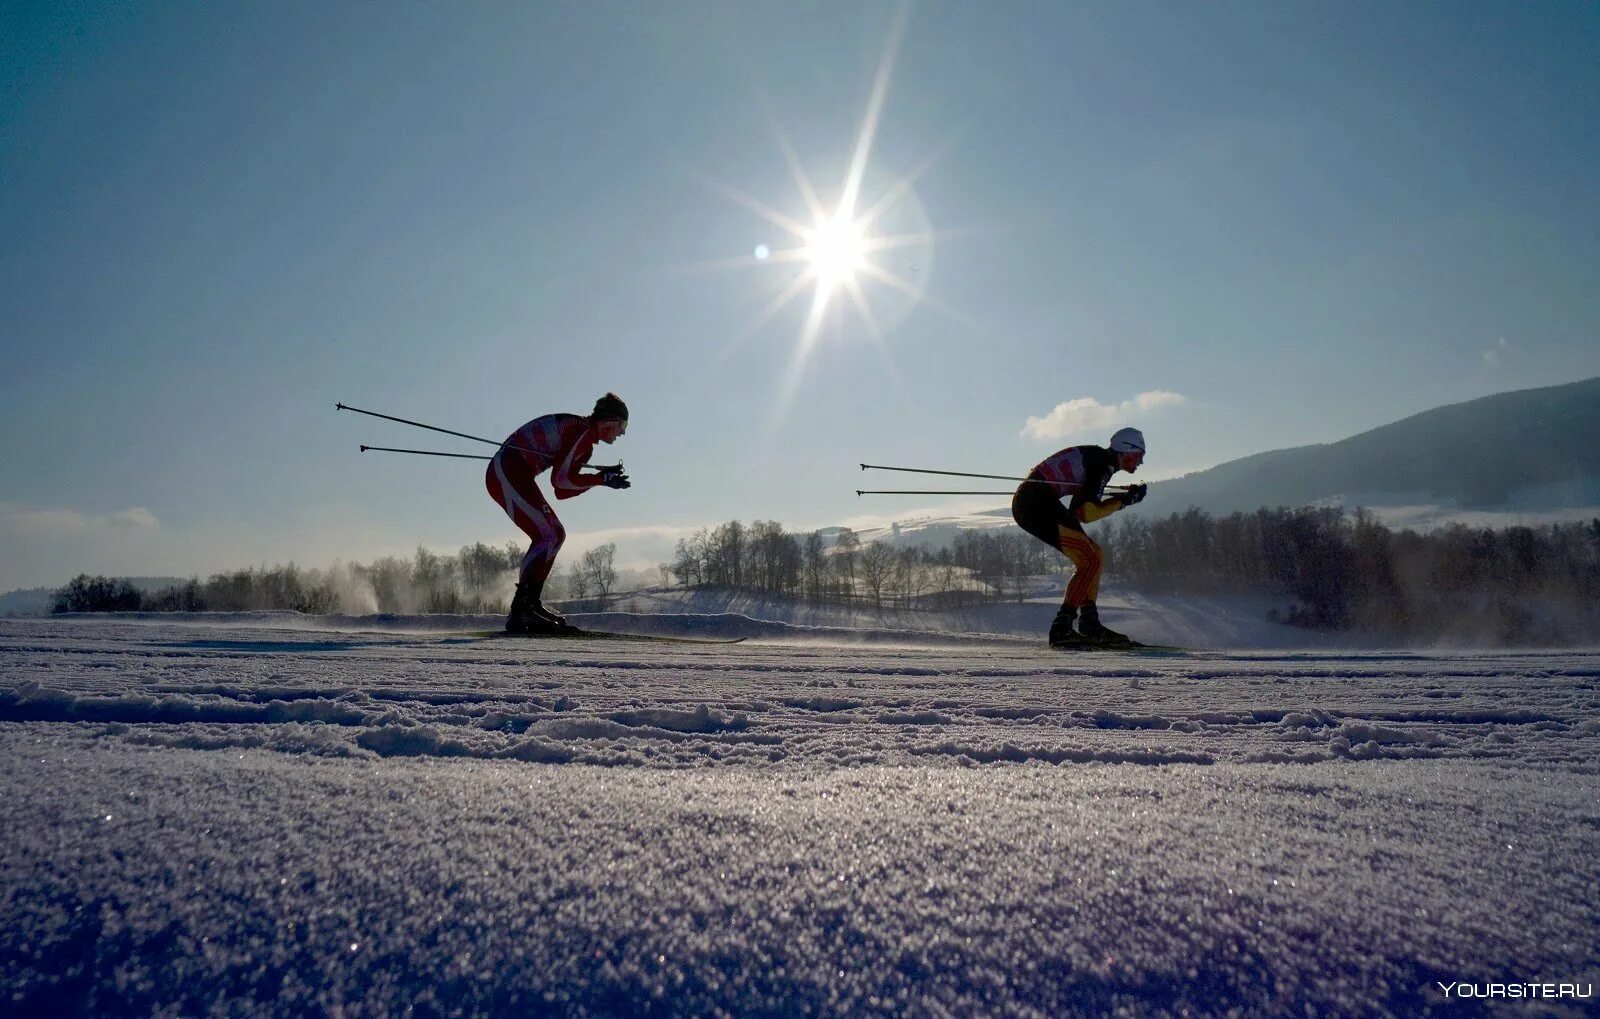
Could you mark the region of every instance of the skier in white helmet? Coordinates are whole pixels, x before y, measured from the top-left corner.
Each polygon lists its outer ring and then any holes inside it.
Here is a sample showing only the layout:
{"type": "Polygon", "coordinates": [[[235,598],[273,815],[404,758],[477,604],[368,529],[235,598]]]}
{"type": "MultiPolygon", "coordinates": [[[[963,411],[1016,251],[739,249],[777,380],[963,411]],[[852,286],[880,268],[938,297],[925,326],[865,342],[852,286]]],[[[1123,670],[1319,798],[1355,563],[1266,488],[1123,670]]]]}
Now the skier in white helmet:
{"type": "Polygon", "coordinates": [[[1083,525],[1142,501],[1148,487],[1142,484],[1129,485],[1126,492],[1106,497],[1104,489],[1117,470],[1134,473],[1145,457],[1145,439],[1138,429],[1126,426],[1113,434],[1107,447],[1084,445],[1065,448],[1040,462],[1017,489],[1012,502],[1013,517],[1025,531],[1068,556],[1076,570],[1066,589],[1065,600],[1050,628],[1048,638],[1051,646],[1068,647],[1092,643],[1128,643],[1130,638],[1102,625],[1095,603],[1104,560],[1102,548],[1085,533],[1083,525]]]}

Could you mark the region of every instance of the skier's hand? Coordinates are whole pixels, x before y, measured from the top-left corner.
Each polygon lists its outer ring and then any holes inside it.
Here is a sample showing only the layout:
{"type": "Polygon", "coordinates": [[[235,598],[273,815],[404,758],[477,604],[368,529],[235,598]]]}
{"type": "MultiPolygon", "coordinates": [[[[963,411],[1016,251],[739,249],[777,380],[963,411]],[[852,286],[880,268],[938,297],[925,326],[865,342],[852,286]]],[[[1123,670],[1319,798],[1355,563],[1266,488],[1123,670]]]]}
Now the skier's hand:
{"type": "Polygon", "coordinates": [[[1144,500],[1148,486],[1142,483],[1130,484],[1120,498],[1125,507],[1134,505],[1144,500]]]}
{"type": "Polygon", "coordinates": [[[602,484],[613,489],[621,490],[631,487],[631,482],[622,469],[622,464],[600,468],[602,484]]]}

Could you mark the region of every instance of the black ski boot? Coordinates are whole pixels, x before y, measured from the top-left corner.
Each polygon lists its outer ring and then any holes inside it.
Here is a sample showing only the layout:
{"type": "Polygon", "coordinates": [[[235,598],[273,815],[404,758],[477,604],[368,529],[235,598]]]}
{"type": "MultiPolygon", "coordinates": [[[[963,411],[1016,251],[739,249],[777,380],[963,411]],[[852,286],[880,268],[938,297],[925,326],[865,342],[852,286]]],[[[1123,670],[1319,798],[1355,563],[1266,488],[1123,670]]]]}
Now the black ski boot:
{"type": "Polygon", "coordinates": [[[554,631],[560,624],[538,612],[539,605],[537,592],[531,584],[518,583],[505,626],[505,631],[509,634],[522,635],[554,631]]]}
{"type": "Polygon", "coordinates": [[[1055,617],[1049,629],[1048,636],[1049,644],[1054,647],[1059,647],[1073,645],[1083,641],[1074,630],[1074,624],[1076,620],[1078,610],[1074,607],[1063,605],[1055,617]]]}
{"type": "Polygon", "coordinates": [[[536,615],[558,627],[564,627],[568,625],[565,617],[544,606],[541,601],[535,600],[532,606],[532,612],[536,615]]]}
{"type": "Polygon", "coordinates": [[[1110,629],[1101,624],[1096,603],[1087,601],[1081,608],[1081,620],[1079,626],[1079,632],[1083,638],[1102,644],[1122,644],[1131,643],[1130,638],[1126,635],[1110,629]]]}

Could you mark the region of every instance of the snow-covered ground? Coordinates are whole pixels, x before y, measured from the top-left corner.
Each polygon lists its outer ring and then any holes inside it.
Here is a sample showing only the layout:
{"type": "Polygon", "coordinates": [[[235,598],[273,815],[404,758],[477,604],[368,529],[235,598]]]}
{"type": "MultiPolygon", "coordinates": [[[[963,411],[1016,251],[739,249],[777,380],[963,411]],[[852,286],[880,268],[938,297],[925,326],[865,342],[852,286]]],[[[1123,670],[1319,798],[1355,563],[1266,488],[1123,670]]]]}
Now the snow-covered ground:
{"type": "MultiPolygon", "coordinates": [[[[708,623],[726,628],[729,613],[783,626],[744,624],[737,635],[826,637],[847,642],[891,639],[941,639],[949,634],[994,635],[1035,638],[1046,633],[1063,597],[1062,577],[1054,575],[1035,578],[1027,601],[976,601],[965,608],[933,611],[875,610],[865,604],[812,603],[790,598],[767,598],[747,592],[718,589],[651,588],[617,595],[606,606],[622,614],[596,613],[583,616],[594,624],[638,630],[642,627],[681,628],[692,623],[691,616],[715,617],[708,623]]],[[[1287,648],[1356,646],[1373,639],[1354,633],[1319,633],[1272,622],[1266,616],[1271,608],[1287,609],[1289,602],[1263,597],[1211,597],[1141,594],[1123,591],[1102,594],[1098,602],[1107,625],[1122,628],[1142,642],[1197,648],[1287,648]]]]}
{"type": "Polygon", "coordinates": [[[1461,506],[1451,501],[1439,502],[1426,492],[1397,493],[1387,492],[1336,495],[1319,501],[1316,505],[1366,509],[1377,521],[1394,530],[1409,529],[1424,532],[1456,525],[1479,529],[1504,529],[1512,527],[1537,527],[1550,524],[1583,523],[1600,517],[1600,479],[1576,478],[1567,481],[1522,487],[1514,491],[1503,504],[1488,506],[1461,506]]]}
{"type": "Polygon", "coordinates": [[[742,645],[478,639],[445,630],[495,626],[497,619],[304,619],[267,615],[0,621],[0,1001],[19,1014],[1006,1014],[1457,1014],[1497,1003],[1462,993],[1536,982],[1556,1012],[1592,1013],[1600,970],[1600,652],[1403,652],[1267,648],[1174,655],[1052,654],[1034,638],[811,627],[730,616],[606,617],[610,624],[751,633],[742,645]]]}

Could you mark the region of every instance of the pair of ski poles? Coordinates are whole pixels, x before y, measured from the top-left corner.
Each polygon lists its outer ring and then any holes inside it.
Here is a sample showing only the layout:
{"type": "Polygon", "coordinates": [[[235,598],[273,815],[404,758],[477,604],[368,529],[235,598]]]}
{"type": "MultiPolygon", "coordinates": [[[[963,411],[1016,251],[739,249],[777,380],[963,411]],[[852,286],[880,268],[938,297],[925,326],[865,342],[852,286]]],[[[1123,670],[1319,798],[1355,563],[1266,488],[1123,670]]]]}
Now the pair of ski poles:
{"type": "MultiPolygon", "coordinates": [[[[1050,485],[1056,488],[1078,488],[1076,484],[1055,482],[1034,478],[1018,478],[1013,476],[879,465],[860,463],[861,470],[879,470],[925,474],[1002,480],[1028,484],[1050,485]]],[[[1006,491],[884,490],[856,490],[857,496],[882,494],[905,495],[1008,495],[1013,493],[1006,491]]],[[[1120,486],[1110,486],[1105,491],[1118,492],[1127,490],[1120,486]]]]}
{"type": "MultiPolygon", "coordinates": [[[[1025,483],[1053,485],[1057,487],[1077,487],[1031,478],[1017,478],[1012,476],[880,465],[860,463],[861,470],[876,470],[1001,480],[1025,483]]],[[[354,407],[338,402],[335,410],[345,410],[505,448],[518,449],[522,448],[420,422],[354,407]]],[[[1005,495],[1011,492],[979,491],[900,490],[856,490],[857,496],[886,494],[891,495],[1005,495]]],[[[487,460],[492,457],[483,455],[376,446],[362,444],[360,451],[383,451],[417,455],[487,460]]],[[[1121,491],[1126,489],[1113,487],[1107,491],[1121,491]]]]}
{"type": "MultiPolygon", "coordinates": [[[[503,448],[522,449],[522,447],[512,446],[484,438],[415,421],[354,407],[338,402],[335,410],[347,410],[353,412],[464,438],[503,448]]],[[[418,455],[485,460],[491,460],[491,456],[483,455],[364,445],[359,446],[361,451],[384,451],[418,455]]]]}

